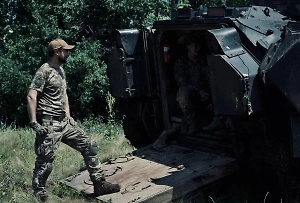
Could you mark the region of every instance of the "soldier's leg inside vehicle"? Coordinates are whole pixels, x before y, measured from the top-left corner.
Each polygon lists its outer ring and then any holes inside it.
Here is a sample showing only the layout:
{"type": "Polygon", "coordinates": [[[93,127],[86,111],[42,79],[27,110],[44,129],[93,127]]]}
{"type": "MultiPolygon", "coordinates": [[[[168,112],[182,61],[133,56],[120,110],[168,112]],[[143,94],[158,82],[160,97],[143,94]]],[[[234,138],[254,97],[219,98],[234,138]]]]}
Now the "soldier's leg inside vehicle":
{"type": "Polygon", "coordinates": [[[76,123],[71,123],[67,121],[63,121],[63,133],[62,142],[66,144],[75,149],[81,153],[84,159],[87,169],[89,172],[91,180],[94,185],[94,192],[97,196],[110,193],[117,192],[120,190],[120,186],[117,184],[112,184],[105,181],[104,173],[102,169],[101,164],[97,157],[97,153],[98,149],[96,142],[90,139],[80,127],[78,127],[76,123]]]}
{"type": "Polygon", "coordinates": [[[212,121],[209,125],[203,127],[203,130],[206,131],[212,131],[221,129],[225,128],[225,125],[224,118],[220,116],[215,116],[212,121]]]}
{"type": "Polygon", "coordinates": [[[177,100],[180,107],[184,115],[184,117],[183,126],[181,127],[185,128],[184,123],[185,121],[187,125],[187,127],[185,131],[183,128],[182,132],[183,133],[189,134],[193,134],[197,131],[195,117],[195,113],[193,107],[192,101],[192,97],[193,91],[190,89],[186,87],[180,87],[177,94],[177,100]]]}

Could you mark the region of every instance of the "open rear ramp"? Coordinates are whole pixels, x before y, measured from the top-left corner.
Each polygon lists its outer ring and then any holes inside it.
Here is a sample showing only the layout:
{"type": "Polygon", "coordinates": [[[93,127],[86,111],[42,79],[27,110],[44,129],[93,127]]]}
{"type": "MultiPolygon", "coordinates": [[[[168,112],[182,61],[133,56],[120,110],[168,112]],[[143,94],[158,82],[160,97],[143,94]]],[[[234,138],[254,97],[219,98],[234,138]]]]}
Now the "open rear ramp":
{"type": "MultiPolygon", "coordinates": [[[[105,202],[110,201],[113,203],[140,202],[167,202],[180,197],[188,193],[201,188],[201,187],[225,177],[237,171],[238,168],[236,160],[230,157],[212,154],[181,147],[175,145],[171,145],[159,150],[154,150],[149,146],[135,151],[131,154],[103,163],[103,167],[106,172],[108,182],[117,183],[121,185],[121,191],[117,193],[96,197],[96,198],[105,202]]],[[[64,179],[63,183],[77,190],[89,195],[93,194],[93,186],[91,182],[87,170],[64,179]]]]}

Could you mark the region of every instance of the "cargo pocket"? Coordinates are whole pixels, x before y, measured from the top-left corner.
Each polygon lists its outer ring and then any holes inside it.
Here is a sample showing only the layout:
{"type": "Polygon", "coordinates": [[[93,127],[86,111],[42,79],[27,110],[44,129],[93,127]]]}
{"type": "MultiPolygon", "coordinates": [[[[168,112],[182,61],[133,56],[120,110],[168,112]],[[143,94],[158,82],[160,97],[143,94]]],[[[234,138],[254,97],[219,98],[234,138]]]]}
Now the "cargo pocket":
{"type": "Polygon", "coordinates": [[[54,128],[53,124],[46,126],[46,130],[50,137],[52,137],[50,135],[54,133],[54,128]]]}
{"type": "Polygon", "coordinates": [[[35,151],[36,155],[40,157],[48,160],[49,159],[53,159],[54,157],[54,152],[53,139],[49,138],[41,139],[37,138],[35,142],[35,151]]]}
{"type": "Polygon", "coordinates": [[[77,126],[77,122],[71,117],[68,118],[68,123],[72,126],[77,126]]]}

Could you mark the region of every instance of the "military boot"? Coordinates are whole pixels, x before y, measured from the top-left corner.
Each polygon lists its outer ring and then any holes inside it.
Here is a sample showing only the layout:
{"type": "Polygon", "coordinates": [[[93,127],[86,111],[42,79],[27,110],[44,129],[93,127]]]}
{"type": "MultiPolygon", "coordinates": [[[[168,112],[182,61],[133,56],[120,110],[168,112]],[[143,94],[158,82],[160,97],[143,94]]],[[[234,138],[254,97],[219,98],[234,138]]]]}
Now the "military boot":
{"type": "Polygon", "coordinates": [[[187,135],[195,135],[197,132],[197,126],[195,121],[194,120],[189,123],[189,127],[188,130],[187,135]]]}
{"type": "Polygon", "coordinates": [[[120,190],[120,185],[118,184],[113,184],[106,181],[102,179],[98,179],[100,180],[97,180],[93,182],[94,188],[94,194],[95,196],[99,196],[107,194],[116,193],[114,192],[119,192],[120,190]]]}
{"type": "Polygon", "coordinates": [[[189,135],[195,135],[197,131],[197,126],[195,118],[195,113],[187,112],[186,111],[185,118],[188,125],[188,129],[186,134],[189,135]]]}
{"type": "Polygon", "coordinates": [[[185,135],[187,133],[188,129],[188,124],[185,119],[184,117],[181,122],[181,135],[185,135]]]}
{"type": "Polygon", "coordinates": [[[46,202],[48,198],[48,194],[47,194],[46,190],[42,189],[44,190],[34,191],[34,195],[38,200],[40,202],[46,202]]]}
{"type": "Polygon", "coordinates": [[[32,184],[34,192],[34,196],[40,201],[38,202],[43,202],[47,201],[48,197],[47,191],[45,189],[46,180],[42,180],[41,176],[40,178],[37,177],[33,177],[32,180],[32,184]]]}
{"type": "Polygon", "coordinates": [[[226,127],[225,126],[223,119],[219,118],[221,117],[215,116],[212,122],[208,125],[203,127],[203,130],[206,131],[211,131],[218,130],[226,127]]]}

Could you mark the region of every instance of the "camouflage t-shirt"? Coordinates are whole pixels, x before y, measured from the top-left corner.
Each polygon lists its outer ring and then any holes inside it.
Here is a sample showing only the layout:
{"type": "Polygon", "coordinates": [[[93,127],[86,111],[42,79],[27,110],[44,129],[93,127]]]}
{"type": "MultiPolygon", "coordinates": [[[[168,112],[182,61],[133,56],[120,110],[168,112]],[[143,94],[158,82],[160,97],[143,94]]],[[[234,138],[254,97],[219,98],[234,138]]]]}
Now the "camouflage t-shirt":
{"type": "Polygon", "coordinates": [[[64,71],[62,67],[58,68],[51,67],[48,63],[44,63],[37,71],[30,86],[30,88],[38,91],[39,92],[37,100],[37,112],[41,112],[43,115],[60,116],[65,115],[66,99],[66,82],[65,75],[64,71]]]}
{"type": "Polygon", "coordinates": [[[204,65],[203,61],[199,58],[195,64],[186,57],[181,57],[181,58],[177,60],[175,64],[174,71],[175,80],[176,80],[179,87],[186,86],[193,88],[198,91],[201,90],[209,90],[209,72],[208,67],[204,65]]]}

